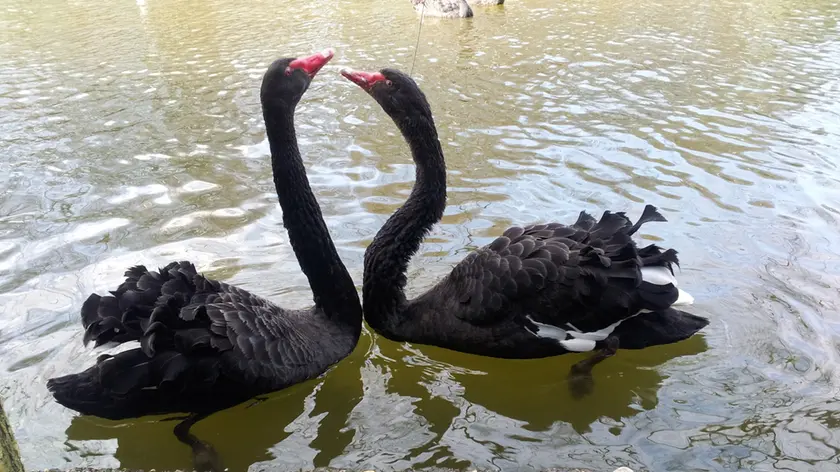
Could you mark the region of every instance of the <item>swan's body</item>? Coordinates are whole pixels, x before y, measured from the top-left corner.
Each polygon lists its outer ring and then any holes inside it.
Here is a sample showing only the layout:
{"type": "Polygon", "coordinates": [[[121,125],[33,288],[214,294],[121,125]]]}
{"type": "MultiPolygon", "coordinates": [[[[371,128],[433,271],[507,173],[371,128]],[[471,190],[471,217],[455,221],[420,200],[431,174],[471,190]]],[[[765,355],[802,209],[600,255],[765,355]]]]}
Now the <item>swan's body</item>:
{"type": "Polygon", "coordinates": [[[422,13],[424,16],[450,18],[468,18],[473,17],[473,12],[466,0],[411,0],[416,11],[422,13]]]}
{"type": "Polygon", "coordinates": [[[384,69],[378,73],[342,72],[345,76],[365,89],[390,115],[409,144],[417,167],[417,179],[409,199],[382,227],[365,253],[363,300],[365,319],[374,330],[393,340],[429,344],[464,352],[503,358],[536,358],[601,349],[600,353],[575,369],[584,375],[596,363],[614,353],[617,346],[632,349],[675,342],[689,337],[708,324],[708,320],[677,310],[675,306],[692,303],[691,296],[679,289],[671,267],[678,263],[676,251],[652,245],[639,249],[631,237],[645,222],[666,220],[650,205],[635,225],[622,213],[606,213],[597,221],[583,211],[573,225],[554,223],[508,228],[500,238],[468,255],[432,289],[412,300],[405,299],[407,264],[430,228],[442,218],[446,199],[445,162],[429,104],[413,80],[396,70],[384,69]]]}
{"type": "Polygon", "coordinates": [[[50,379],[46,385],[60,404],[85,414],[114,419],[122,419],[162,413],[186,412],[194,414],[184,428],[175,428],[181,441],[194,445],[187,430],[193,422],[210,413],[314,377],[352,352],[360,336],[362,317],[361,307],[354,283],[337,253],[308,182],[297,146],[293,121],[294,109],[315,74],[332,56],[331,50],[308,58],[275,60],[264,76],[261,94],[264,118],[271,151],[274,180],[290,242],[314,293],[315,307],[290,311],[237,287],[201,276],[190,262],[174,262],[155,272],[138,265],[127,270],[124,282],[108,296],[90,295],[81,310],[85,344],[92,339],[97,345],[138,341],[141,346],[111,356],[101,355],[94,366],[80,373],[50,379]]]}
{"type": "Polygon", "coordinates": [[[286,310],[265,299],[232,285],[212,280],[198,274],[192,263],[184,261],[171,263],[158,271],[149,271],[143,266],[132,267],[126,273],[126,280],[109,296],[90,295],[81,310],[86,342],[93,340],[97,346],[107,343],[137,341],[141,346],[112,356],[103,354],[94,366],[81,373],[50,379],[47,384],[58,402],[81,413],[111,419],[119,419],[177,412],[211,412],[231,406],[258,395],[277,390],[317,376],[352,351],[358,339],[349,323],[338,323],[327,315],[322,307],[298,310],[286,310]]]}
{"type": "Polygon", "coordinates": [[[470,0],[470,4],[475,5],[486,6],[503,5],[505,0],[470,0]]]}

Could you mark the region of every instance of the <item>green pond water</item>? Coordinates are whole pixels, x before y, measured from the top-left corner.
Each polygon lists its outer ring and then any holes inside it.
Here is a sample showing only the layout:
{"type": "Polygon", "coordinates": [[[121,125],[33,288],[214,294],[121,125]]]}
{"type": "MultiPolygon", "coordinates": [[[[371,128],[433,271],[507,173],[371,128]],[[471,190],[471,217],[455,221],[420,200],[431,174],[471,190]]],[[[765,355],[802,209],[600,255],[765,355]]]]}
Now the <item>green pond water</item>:
{"type": "MultiPolygon", "coordinates": [[[[269,396],[267,402],[228,409],[198,424],[193,432],[214,445],[231,471],[271,467],[287,470],[323,466],[388,470],[427,466],[515,470],[561,466],[611,470],[622,464],[639,471],[836,471],[840,460],[840,262],[840,35],[838,2],[814,0],[637,0],[508,0],[503,8],[477,8],[473,20],[425,19],[413,73],[432,104],[448,164],[448,209],[409,267],[410,295],[430,287],[471,249],[486,244],[510,225],[547,221],[573,222],[579,212],[625,211],[634,218],[647,202],[660,207],[670,223],[647,225],[641,241],[660,241],[681,251],[680,284],[698,300],[692,311],[712,319],[701,335],[674,345],[621,353],[598,366],[593,395],[575,401],[566,390],[566,373],[580,355],[525,361],[498,360],[385,340],[366,330],[354,354],[320,378],[269,396]]],[[[190,467],[190,454],[158,417],[119,422],[79,416],[54,402],[45,388],[46,378],[86,369],[99,353],[83,347],[78,312],[89,292],[113,289],[129,265],[162,266],[172,259],[190,259],[204,272],[293,308],[311,304],[311,293],[290,249],[273,189],[258,94],[261,77],[271,60],[335,47],[337,56],[318,76],[297,111],[298,136],[310,178],[339,251],[356,281],[361,284],[363,250],[386,218],[408,195],[415,174],[407,148],[378,104],[336,72],[341,68],[412,67],[419,19],[408,0],[210,1],[185,0],[4,0],[0,6],[0,389],[27,468],[92,466],[165,469],[190,467]]]]}

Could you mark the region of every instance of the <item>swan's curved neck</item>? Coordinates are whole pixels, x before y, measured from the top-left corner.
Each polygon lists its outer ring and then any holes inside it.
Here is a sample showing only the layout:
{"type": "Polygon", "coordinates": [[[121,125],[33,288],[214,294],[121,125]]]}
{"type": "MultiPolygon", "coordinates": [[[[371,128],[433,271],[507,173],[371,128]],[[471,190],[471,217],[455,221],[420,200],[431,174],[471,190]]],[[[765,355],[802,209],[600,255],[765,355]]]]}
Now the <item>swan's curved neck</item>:
{"type": "Polygon", "coordinates": [[[360,335],[362,318],[361,307],[355,285],[345,266],[339,257],[324,221],[320,207],[311,189],[297,143],[294,125],[294,110],[276,110],[265,106],[263,111],[270,148],[274,183],[283,213],[283,221],[289,235],[289,240],[302,270],[307,277],[314,296],[316,306],[322,308],[327,316],[353,329],[356,336],[360,335]]]}
{"type": "Polygon", "coordinates": [[[409,198],[387,221],[377,234],[365,253],[363,293],[364,313],[366,321],[376,330],[399,338],[399,323],[409,321],[400,318],[406,302],[404,291],[407,280],[406,273],[409,261],[418,250],[423,239],[430,229],[442,218],[446,203],[446,170],[443,154],[433,119],[429,117],[398,123],[404,137],[409,144],[416,167],[416,181],[409,198]]]}

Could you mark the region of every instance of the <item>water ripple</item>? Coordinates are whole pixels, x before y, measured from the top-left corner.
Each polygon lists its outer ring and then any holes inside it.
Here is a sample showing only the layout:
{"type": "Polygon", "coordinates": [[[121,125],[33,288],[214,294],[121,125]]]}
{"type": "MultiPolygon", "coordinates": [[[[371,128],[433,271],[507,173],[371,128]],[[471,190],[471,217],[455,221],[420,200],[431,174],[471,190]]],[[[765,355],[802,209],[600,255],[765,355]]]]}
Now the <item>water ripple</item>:
{"type": "MultiPolygon", "coordinates": [[[[639,212],[645,202],[657,205],[672,223],[647,227],[641,238],[679,248],[683,279],[698,301],[696,311],[713,319],[704,337],[641,352],[623,352],[599,368],[595,394],[580,401],[568,397],[563,376],[576,357],[519,362],[487,359],[432,348],[395,344],[367,332],[353,355],[321,378],[280,392],[253,408],[240,406],[211,417],[195,429],[218,448],[231,470],[327,467],[390,469],[430,466],[495,469],[564,467],[613,468],[621,464],[644,470],[833,470],[838,460],[840,370],[839,265],[840,174],[836,157],[840,148],[840,11],[834,2],[793,0],[707,1],[644,0],[639,2],[522,0],[485,10],[468,22],[425,18],[413,73],[431,101],[448,163],[448,208],[409,268],[410,293],[426,290],[470,250],[487,243],[511,224],[573,220],[581,209],[639,212]]],[[[411,67],[418,17],[408,3],[352,0],[242,4],[230,1],[29,3],[13,0],[0,9],[0,185],[0,371],[0,387],[28,468],[77,466],[175,469],[188,466],[188,454],[169,432],[170,425],[148,418],[120,423],[75,416],[48,397],[44,379],[91,364],[98,353],[83,349],[77,311],[88,292],[110,290],[127,266],[190,258],[206,273],[293,306],[306,305],[312,296],[289,248],[274,190],[258,96],[259,80],[270,61],[330,46],[339,51],[302,100],[296,118],[302,154],[331,232],[355,280],[360,281],[363,252],[378,228],[408,195],[415,175],[408,151],[392,123],[371,99],[336,73],[339,68],[411,67]]]]}

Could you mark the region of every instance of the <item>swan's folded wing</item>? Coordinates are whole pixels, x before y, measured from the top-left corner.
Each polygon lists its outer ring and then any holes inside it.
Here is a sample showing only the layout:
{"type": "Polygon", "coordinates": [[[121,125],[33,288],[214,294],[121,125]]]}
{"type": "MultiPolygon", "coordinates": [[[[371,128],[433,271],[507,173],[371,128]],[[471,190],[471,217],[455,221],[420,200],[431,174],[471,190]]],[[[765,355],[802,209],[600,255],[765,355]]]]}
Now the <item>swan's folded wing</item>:
{"type": "Polygon", "coordinates": [[[109,295],[103,296],[91,294],[82,306],[81,313],[82,324],[85,329],[84,344],[94,340],[96,346],[111,343],[120,343],[140,340],[149,323],[149,319],[157,312],[167,310],[173,296],[188,300],[195,291],[190,282],[196,274],[195,267],[188,260],[171,263],[158,271],[152,271],[141,265],[129,268],[125,273],[125,281],[109,295]]]}
{"type": "Polygon", "coordinates": [[[148,314],[137,323],[142,327],[142,334],[139,338],[141,349],[149,359],[163,352],[176,352],[187,357],[191,363],[210,358],[229,368],[228,377],[248,382],[266,381],[272,384],[282,381],[284,369],[305,361],[291,346],[301,344],[288,342],[296,335],[286,311],[265,299],[235,286],[210,279],[196,273],[191,264],[185,274],[174,268],[160,271],[169,278],[158,290],[158,297],[148,314]]]}
{"type": "Polygon", "coordinates": [[[208,305],[207,312],[211,322],[210,330],[214,336],[225,340],[231,348],[227,354],[229,375],[244,382],[266,384],[274,388],[285,386],[302,371],[308,370],[315,354],[308,339],[292,321],[293,315],[263,299],[247,293],[248,299],[227,296],[225,302],[208,305]]]}
{"type": "MultiPolygon", "coordinates": [[[[172,262],[155,273],[141,266],[129,269],[126,281],[108,297],[91,296],[82,309],[83,322],[87,328],[86,336],[100,344],[130,340],[140,341],[140,347],[111,355],[101,355],[96,364],[83,372],[51,379],[47,386],[59,402],[78,411],[114,419],[195,408],[190,399],[207,397],[207,392],[216,392],[220,379],[225,378],[225,385],[239,383],[238,392],[246,396],[254,390],[263,391],[285,386],[289,376],[310,373],[304,369],[288,370],[288,366],[306,362],[306,354],[299,351],[308,344],[296,338],[301,334],[290,325],[295,321],[287,312],[264,299],[236,287],[200,276],[190,262],[172,262]]],[[[222,397],[232,392],[219,392],[222,397]]]]}
{"type": "Polygon", "coordinates": [[[512,227],[490,244],[472,253],[453,269],[445,284],[453,289],[460,303],[454,315],[475,324],[491,324],[519,312],[527,311],[548,323],[569,322],[567,316],[572,313],[584,314],[595,309],[600,313],[626,313],[632,301],[634,289],[642,283],[641,271],[642,261],[630,235],[637,229],[622,213],[606,213],[597,221],[583,211],[577,222],[570,226],[555,223],[525,227],[512,227]]]}

